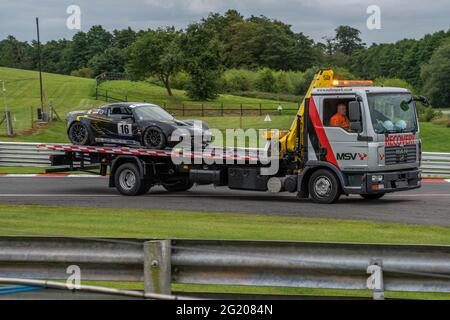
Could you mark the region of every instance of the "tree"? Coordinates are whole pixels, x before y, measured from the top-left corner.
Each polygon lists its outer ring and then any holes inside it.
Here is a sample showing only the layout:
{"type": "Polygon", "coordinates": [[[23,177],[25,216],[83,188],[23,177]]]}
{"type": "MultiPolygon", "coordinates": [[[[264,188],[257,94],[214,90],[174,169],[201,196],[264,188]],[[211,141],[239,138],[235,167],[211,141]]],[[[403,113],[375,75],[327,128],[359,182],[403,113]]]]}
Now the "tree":
{"type": "Polygon", "coordinates": [[[225,38],[224,46],[225,52],[225,65],[232,68],[247,67],[247,68],[264,67],[283,70],[305,70],[315,62],[320,51],[313,47],[313,41],[301,33],[294,33],[290,26],[279,21],[270,19],[263,16],[259,17],[252,16],[248,19],[236,19],[232,20],[226,29],[228,34],[225,38]]]}
{"type": "Polygon", "coordinates": [[[118,48],[120,49],[124,49],[132,45],[136,40],[137,36],[136,32],[129,27],[126,29],[118,30],[114,30],[113,33],[113,46],[118,48]]]}
{"type": "Polygon", "coordinates": [[[113,44],[113,35],[107,31],[100,25],[96,25],[91,27],[89,31],[86,33],[87,49],[88,54],[90,59],[97,54],[102,53],[113,44]]]}
{"type": "Polygon", "coordinates": [[[381,77],[404,79],[410,83],[417,89],[422,88],[421,66],[429,61],[434,52],[450,38],[450,30],[446,32],[442,31],[427,35],[423,38],[418,40],[410,39],[406,39],[390,44],[374,44],[366,50],[359,50],[352,54],[350,70],[360,77],[373,79],[381,77]]]}
{"type": "Polygon", "coordinates": [[[355,51],[359,49],[363,49],[365,45],[362,41],[360,37],[359,37],[361,32],[357,29],[353,28],[349,26],[340,26],[335,29],[336,34],[334,40],[334,45],[335,49],[345,54],[350,55],[355,51]]]}
{"type": "Polygon", "coordinates": [[[170,28],[160,29],[153,31],[149,31],[141,36],[127,49],[126,54],[127,63],[126,68],[131,75],[136,79],[144,79],[150,76],[155,76],[162,82],[166,89],[169,96],[172,96],[170,80],[182,67],[182,55],[179,42],[180,40],[180,32],[171,27],[170,28]]]}
{"type": "Polygon", "coordinates": [[[424,84],[423,87],[423,91],[429,98],[434,106],[441,107],[448,107],[450,104],[450,42],[448,42],[435,51],[428,63],[422,67],[421,76],[424,84]]]}
{"type": "Polygon", "coordinates": [[[121,73],[124,72],[124,54],[122,50],[118,48],[113,47],[107,49],[102,53],[96,55],[88,61],[88,66],[92,71],[94,75],[98,75],[104,72],[117,72],[121,73]]]}
{"type": "Polygon", "coordinates": [[[222,47],[216,33],[210,28],[208,28],[201,24],[196,23],[189,26],[181,39],[181,48],[183,53],[184,63],[184,68],[191,78],[191,82],[188,86],[187,91],[188,95],[192,98],[202,100],[212,99],[216,97],[219,91],[219,82],[222,72],[222,47]]]}
{"type": "Polygon", "coordinates": [[[5,67],[18,68],[29,69],[34,67],[33,60],[33,56],[32,47],[26,42],[22,42],[18,41],[14,36],[9,35],[6,39],[0,42],[0,65],[5,67]]]}

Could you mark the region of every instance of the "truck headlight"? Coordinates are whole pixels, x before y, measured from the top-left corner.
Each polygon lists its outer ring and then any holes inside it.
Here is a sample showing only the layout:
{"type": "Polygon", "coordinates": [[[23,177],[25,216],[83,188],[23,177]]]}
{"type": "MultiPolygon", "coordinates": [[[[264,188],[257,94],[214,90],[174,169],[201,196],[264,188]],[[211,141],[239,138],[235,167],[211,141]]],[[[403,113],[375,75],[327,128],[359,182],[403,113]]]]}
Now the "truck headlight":
{"type": "Polygon", "coordinates": [[[383,181],[383,175],[372,175],[371,178],[372,183],[378,183],[383,181]]]}

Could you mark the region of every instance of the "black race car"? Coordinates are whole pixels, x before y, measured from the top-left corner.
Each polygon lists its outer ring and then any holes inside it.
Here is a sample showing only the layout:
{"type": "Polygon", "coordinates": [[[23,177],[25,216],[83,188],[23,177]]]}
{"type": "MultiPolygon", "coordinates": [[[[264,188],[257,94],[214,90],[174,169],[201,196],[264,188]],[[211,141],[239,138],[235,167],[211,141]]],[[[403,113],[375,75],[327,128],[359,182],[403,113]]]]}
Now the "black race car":
{"type": "Polygon", "coordinates": [[[84,112],[70,112],[68,115],[68,137],[73,144],[80,145],[110,145],[133,146],[141,146],[152,148],[163,149],[167,147],[173,147],[182,141],[190,143],[192,145],[196,144],[207,145],[211,139],[207,126],[204,122],[197,120],[178,120],[158,105],[143,103],[113,103],[84,112]],[[198,121],[195,126],[194,121],[198,121]],[[197,135],[194,139],[194,134],[197,135]]]}

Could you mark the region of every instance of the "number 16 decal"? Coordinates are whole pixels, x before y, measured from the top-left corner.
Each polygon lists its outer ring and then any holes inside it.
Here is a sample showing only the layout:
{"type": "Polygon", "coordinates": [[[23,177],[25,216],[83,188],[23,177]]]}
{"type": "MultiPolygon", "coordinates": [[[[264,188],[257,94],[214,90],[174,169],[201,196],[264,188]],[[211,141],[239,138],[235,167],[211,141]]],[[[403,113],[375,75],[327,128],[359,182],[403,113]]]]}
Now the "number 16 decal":
{"type": "Polygon", "coordinates": [[[132,124],[123,123],[119,123],[118,126],[118,134],[121,135],[128,135],[126,136],[132,135],[132,124]]]}

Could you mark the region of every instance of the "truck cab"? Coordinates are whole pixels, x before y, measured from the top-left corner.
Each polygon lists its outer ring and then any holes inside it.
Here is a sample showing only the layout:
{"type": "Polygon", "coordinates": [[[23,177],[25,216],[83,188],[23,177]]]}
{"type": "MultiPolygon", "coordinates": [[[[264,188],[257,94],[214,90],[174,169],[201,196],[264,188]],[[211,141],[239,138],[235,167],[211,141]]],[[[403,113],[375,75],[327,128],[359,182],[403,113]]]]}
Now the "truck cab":
{"type": "Polygon", "coordinates": [[[340,194],[359,194],[368,199],[377,199],[389,192],[411,189],[420,187],[420,173],[419,169],[421,153],[418,118],[414,98],[408,90],[401,88],[371,86],[369,81],[366,86],[357,81],[355,86],[348,86],[352,81],[345,81],[342,86],[335,82],[334,86],[323,88],[313,88],[309,98],[305,99],[303,139],[305,164],[300,177],[299,186],[305,197],[308,193],[319,202],[335,202],[340,194]],[[338,105],[344,105],[350,126],[344,127],[331,123],[331,119],[338,111],[338,105]],[[334,174],[340,184],[338,193],[332,192],[333,182],[328,176],[314,176],[314,181],[311,181],[312,173],[320,168],[323,173],[327,170],[334,174]]]}

